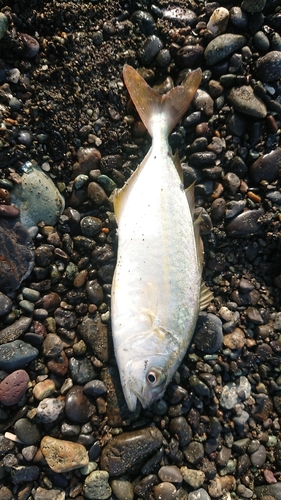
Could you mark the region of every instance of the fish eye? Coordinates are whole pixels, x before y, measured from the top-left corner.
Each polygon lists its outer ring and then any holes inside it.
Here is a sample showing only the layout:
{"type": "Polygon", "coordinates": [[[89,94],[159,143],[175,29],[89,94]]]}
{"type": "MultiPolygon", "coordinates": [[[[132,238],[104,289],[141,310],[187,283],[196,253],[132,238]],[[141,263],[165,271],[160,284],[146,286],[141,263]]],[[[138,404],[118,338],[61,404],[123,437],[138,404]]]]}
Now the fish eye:
{"type": "Polygon", "coordinates": [[[166,377],[162,369],[160,368],[153,367],[148,371],[147,376],[147,381],[152,387],[156,387],[160,386],[165,382],[166,378],[166,377]]]}

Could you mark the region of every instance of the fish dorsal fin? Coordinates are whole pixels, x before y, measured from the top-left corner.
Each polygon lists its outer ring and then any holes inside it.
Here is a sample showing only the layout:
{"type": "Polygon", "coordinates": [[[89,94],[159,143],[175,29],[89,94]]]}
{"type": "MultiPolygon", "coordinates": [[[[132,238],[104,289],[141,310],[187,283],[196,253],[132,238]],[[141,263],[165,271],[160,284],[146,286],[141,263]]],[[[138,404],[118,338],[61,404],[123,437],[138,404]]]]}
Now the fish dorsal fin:
{"type": "Polygon", "coordinates": [[[155,117],[163,114],[165,117],[165,124],[167,129],[168,136],[172,130],[187,110],[201,82],[202,74],[200,69],[195,70],[188,75],[183,84],[170,90],[168,93],[162,96],[149,86],[137,71],[129,65],[125,65],[123,71],[124,81],[133,102],[139,114],[151,137],[153,137],[153,128],[155,117]]]}
{"type": "Polygon", "coordinates": [[[201,284],[200,299],[199,305],[200,309],[201,310],[205,309],[210,303],[213,299],[213,294],[206,285],[202,282],[201,284]]]}
{"type": "Polygon", "coordinates": [[[183,183],[183,171],[181,165],[181,164],[180,160],[179,155],[177,150],[174,155],[172,157],[173,161],[179,176],[182,183],[183,183]]]}

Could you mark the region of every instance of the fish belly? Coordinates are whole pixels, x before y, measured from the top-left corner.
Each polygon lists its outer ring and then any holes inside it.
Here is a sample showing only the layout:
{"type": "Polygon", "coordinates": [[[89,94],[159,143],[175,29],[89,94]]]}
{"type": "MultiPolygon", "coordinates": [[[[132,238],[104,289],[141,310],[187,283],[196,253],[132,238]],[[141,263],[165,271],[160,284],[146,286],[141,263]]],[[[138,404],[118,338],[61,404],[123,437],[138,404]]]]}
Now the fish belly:
{"type": "Polygon", "coordinates": [[[170,154],[159,154],[152,150],[136,179],[128,193],[118,225],[118,254],[112,290],[112,322],[114,346],[118,364],[125,352],[131,357],[138,342],[145,347],[144,338],[152,324],[161,326],[164,331],[172,332],[177,338],[179,352],[178,356],[182,358],[191,338],[198,313],[201,277],[199,267],[192,215],[182,186],[170,154]]]}

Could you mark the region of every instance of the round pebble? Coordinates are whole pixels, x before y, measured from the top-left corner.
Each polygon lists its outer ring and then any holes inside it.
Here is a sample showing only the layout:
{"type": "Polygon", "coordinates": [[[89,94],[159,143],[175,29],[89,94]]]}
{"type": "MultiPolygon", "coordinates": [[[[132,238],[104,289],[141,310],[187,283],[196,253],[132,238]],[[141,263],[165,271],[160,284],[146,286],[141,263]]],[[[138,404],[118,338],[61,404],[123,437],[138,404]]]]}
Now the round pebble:
{"type": "Polygon", "coordinates": [[[28,373],[24,370],[16,370],[2,380],[0,384],[0,402],[5,406],[11,406],[19,402],[22,398],[26,392],[28,386],[29,380],[28,373]]]}
{"type": "Polygon", "coordinates": [[[78,443],[58,439],[45,435],[41,441],[40,448],[43,455],[52,471],[59,473],[65,473],[88,465],[89,461],[87,452],[84,446],[78,443]]]}

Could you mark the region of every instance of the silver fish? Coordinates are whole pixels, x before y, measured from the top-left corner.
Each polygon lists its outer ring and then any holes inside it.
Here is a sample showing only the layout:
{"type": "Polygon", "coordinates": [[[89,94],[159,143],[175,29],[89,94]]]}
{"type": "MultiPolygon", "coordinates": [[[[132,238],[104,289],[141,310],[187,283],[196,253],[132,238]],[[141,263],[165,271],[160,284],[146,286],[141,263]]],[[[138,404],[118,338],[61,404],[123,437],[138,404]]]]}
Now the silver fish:
{"type": "Polygon", "coordinates": [[[123,74],[126,86],[140,116],[152,138],[151,149],[123,188],[115,192],[113,201],[118,227],[118,254],[112,289],[111,313],[114,348],[125,399],[130,410],[135,411],[138,398],[144,409],[162,396],[184,356],[192,338],[200,307],[211,300],[212,294],[201,285],[202,263],[202,250],[198,224],[193,222],[194,193],[193,185],[186,192],[183,187],[183,173],[178,158],[172,156],[168,142],[169,134],[188,108],[201,81],[201,70],[197,69],[188,75],[184,83],[162,96],[153,90],[132,67],[125,65],[123,74]]]}

